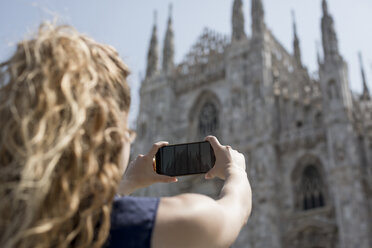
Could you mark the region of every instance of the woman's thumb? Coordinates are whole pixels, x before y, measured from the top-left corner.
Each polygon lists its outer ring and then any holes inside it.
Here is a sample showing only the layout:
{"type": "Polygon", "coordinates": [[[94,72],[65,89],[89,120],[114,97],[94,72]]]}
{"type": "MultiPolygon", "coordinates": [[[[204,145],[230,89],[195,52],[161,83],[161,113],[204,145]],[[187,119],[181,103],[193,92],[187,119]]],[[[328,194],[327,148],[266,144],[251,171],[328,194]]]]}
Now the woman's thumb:
{"type": "Polygon", "coordinates": [[[205,175],[205,179],[213,179],[215,176],[213,172],[214,172],[213,168],[209,170],[205,175]]]}

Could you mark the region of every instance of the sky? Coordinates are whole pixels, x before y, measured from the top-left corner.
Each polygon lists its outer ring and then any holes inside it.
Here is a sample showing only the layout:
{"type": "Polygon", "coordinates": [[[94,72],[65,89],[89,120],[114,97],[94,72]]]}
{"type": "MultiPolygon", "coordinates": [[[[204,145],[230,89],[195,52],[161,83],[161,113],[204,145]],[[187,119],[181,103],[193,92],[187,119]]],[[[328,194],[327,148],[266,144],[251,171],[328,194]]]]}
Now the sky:
{"type": "MultiPolygon", "coordinates": [[[[0,61],[7,59],[14,51],[16,42],[31,35],[42,21],[57,19],[58,23],[69,24],[100,42],[112,45],[117,49],[121,57],[129,66],[132,72],[129,79],[133,97],[130,116],[130,126],[134,126],[139,105],[138,91],[141,79],[145,73],[147,52],[154,20],[153,13],[157,11],[158,40],[161,50],[164,37],[168,15],[169,4],[173,3],[173,24],[175,36],[175,62],[179,63],[195,42],[205,26],[227,36],[231,36],[231,17],[233,0],[129,0],[66,0],[62,1],[54,0],[0,0],[0,61]]],[[[362,53],[368,85],[372,91],[372,0],[328,0],[329,10],[335,20],[335,28],[338,36],[340,52],[348,64],[351,90],[361,93],[362,89],[362,83],[357,53],[362,53]]],[[[265,21],[268,27],[288,51],[292,53],[292,46],[293,36],[291,11],[294,10],[297,23],[297,30],[300,41],[303,62],[311,74],[315,73],[318,69],[316,59],[316,43],[321,44],[320,22],[321,18],[321,0],[263,0],[265,15],[265,21]]],[[[250,14],[251,0],[243,0],[246,34],[251,35],[251,23],[250,14]]]]}

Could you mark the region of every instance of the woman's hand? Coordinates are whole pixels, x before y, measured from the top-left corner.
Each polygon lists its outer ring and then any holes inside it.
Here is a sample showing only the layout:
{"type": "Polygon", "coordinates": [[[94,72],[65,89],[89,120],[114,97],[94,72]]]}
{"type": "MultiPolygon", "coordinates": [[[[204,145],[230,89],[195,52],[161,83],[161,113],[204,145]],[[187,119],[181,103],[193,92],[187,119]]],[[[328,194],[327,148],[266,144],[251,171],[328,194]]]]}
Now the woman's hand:
{"type": "Polygon", "coordinates": [[[214,167],[206,173],[205,178],[210,179],[216,177],[220,178],[224,180],[232,173],[245,173],[245,169],[246,167],[244,155],[228,146],[221,145],[216,137],[212,136],[208,136],[204,139],[211,144],[215,154],[216,160],[214,167]]]}
{"type": "Polygon", "coordinates": [[[158,174],[153,169],[154,158],[157,152],[160,147],[168,145],[168,142],[161,141],[161,142],[154,143],[151,149],[148,154],[144,155],[141,154],[137,156],[137,158],[129,164],[124,174],[121,182],[119,188],[119,194],[128,195],[138,189],[147,187],[155,183],[159,183],[160,182],[164,183],[177,182],[177,178],[158,174]]]}

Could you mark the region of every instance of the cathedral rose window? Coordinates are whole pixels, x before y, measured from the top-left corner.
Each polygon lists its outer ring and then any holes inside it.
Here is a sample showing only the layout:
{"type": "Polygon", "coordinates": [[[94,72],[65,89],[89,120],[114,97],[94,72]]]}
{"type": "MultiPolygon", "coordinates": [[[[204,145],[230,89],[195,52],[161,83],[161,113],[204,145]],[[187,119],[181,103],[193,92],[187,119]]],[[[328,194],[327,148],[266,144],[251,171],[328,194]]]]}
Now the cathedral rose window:
{"type": "Polygon", "coordinates": [[[210,102],[206,102],[201,109],[199,116],[199,135],[204,136],[217,133],[216,132],[218,127],[218,121],[217,110],[216,106],[212,103],[210,102]]]}

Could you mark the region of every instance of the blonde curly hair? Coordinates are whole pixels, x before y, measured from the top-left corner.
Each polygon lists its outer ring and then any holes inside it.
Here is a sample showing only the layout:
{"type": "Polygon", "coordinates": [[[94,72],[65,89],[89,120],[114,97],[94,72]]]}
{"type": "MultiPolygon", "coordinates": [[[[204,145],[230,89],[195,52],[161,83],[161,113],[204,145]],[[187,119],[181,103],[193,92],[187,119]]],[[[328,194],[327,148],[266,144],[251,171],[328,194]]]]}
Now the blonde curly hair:
{"type": "Polygon", "coordinates": [[[12,57],[0,65],[0,247],[102,247],[109,234],[111,206],[123,171],[122,159],[123,147],[130,144],[125,140],[128,129],[125,116],[128,112],[130,103],[130,91],[126,80],[129,70],[112,47],[98,43],[68,26],[59,26],[43,23],[33,39],[21,41],[12,57]]]}

